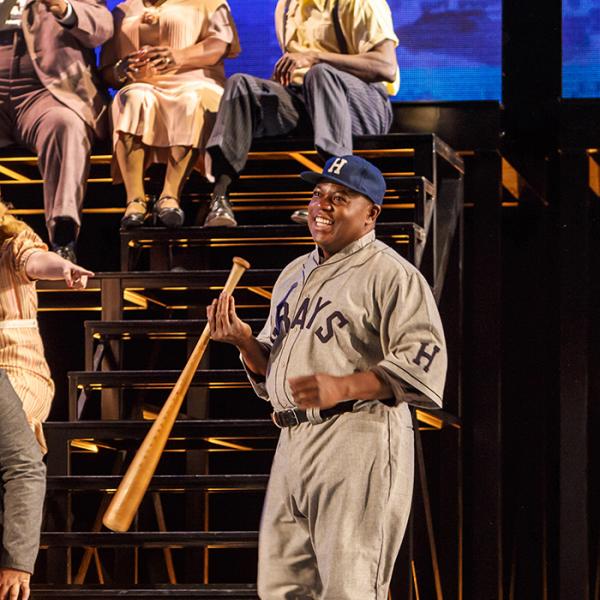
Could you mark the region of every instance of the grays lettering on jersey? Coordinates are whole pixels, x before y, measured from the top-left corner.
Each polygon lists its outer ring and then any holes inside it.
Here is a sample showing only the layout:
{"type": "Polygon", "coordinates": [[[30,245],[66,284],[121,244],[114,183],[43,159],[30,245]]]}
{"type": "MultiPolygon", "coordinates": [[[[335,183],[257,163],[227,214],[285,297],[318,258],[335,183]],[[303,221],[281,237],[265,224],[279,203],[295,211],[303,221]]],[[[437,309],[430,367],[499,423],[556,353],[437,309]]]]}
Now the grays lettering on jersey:
{"type": "Polygon", "coordinates": [[[322,372],[336,376],[348,375],[356,371],[373,370],[390,385],[397,400],[429,408],[441,407],[447,363],[444,335],[437,307],[428,284],[418,270],[370,232],[321,264],[318,249],[293,261],[281,273],[274,287],[269,318],[257,338],[270,352],[265,380],[248,371],[254,390],[261,397],[271,402],[275,411],[295,407],[288,383],[289,378],[322,372]]]}

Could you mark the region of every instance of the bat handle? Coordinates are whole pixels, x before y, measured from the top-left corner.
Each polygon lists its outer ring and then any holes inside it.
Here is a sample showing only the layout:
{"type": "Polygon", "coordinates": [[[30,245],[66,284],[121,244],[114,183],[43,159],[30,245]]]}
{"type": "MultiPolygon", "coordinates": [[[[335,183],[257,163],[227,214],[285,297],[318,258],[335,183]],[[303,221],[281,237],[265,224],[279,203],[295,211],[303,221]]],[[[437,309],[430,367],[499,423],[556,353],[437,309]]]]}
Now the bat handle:
{"type": "Polygon", "coordinates": [[[240,279],[243,274],[246,270],[250,268],[250,263],[243,259],[239,257],[235,257],[232,259],[233,265],[225,284],[224,283],[223,291],[228,294],[232,294],[240,279]]]}

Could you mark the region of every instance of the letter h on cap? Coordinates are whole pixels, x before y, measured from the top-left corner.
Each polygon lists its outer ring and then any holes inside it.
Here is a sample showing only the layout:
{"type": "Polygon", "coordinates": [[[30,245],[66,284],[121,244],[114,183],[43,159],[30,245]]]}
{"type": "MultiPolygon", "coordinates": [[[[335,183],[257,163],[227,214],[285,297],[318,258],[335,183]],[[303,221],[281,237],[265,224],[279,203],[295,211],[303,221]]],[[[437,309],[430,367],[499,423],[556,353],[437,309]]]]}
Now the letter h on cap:
{"type": "Polygon", "coordinates": [[[339,175],[342,169],[347,163],[347,159],[341,158],[336,158],[331,165],[327,172],[339,175]]]}

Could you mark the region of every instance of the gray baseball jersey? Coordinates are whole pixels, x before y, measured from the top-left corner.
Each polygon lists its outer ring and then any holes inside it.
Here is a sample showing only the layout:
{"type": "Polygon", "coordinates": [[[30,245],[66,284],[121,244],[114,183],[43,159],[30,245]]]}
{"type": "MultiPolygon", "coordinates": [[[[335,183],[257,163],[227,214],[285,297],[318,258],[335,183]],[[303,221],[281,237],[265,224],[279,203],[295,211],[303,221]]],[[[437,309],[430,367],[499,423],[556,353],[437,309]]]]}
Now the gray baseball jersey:
{"type": "Polygon", "coordinates": [[[373,370],[390,385],[398,402],[403,401],[430,408],[441,407],[447,363],[444,335],[437,307],[427,282],[417,269],[384,243],[375,239],[375,233],[371,232],[348,246],[321,264],[318,249],[293,261],[283,270],[274,287],[269,318],[257,338],[270,352],[265,382],[249,373],[253,388],[259,396],[270,401],[276,411],[294,406],[288,382],[288,378],[321,372],[337,376],[347,375],[357,371],[373,370]]]}

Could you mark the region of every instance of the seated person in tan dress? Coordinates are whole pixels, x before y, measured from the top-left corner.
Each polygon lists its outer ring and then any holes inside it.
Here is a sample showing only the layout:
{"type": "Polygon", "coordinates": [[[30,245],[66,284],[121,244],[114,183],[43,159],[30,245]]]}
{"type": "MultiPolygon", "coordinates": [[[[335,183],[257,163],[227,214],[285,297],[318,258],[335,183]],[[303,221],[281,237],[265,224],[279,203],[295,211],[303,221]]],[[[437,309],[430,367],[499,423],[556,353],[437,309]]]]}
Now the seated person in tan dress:
{"type": "Polygon", "coordinates": [[[225,82],[223,58],[236,56],[240,50],[238,37],[228,4],[221,0],[125,0],[114,8],[115,36],[102,48],[101,61],[102,73],[109,86],[121,88],[114,99],[112,108],[114,149],[113,180],[124,183],[127,197],[127,208],[121,224],[124,228],[141,226],[147,214],[143,177],[145,167],[154,162],[166,163],[166,173],[162,191],[154,207],[155,216],[166,227],[176,227],[183,224],[184,214],[180,207],[180,192],[194,166],[210,178],[210,164],[204,152],[204,146],[210,134],[225,82]]]}
{"type": "Polygon", "coordinates": [[[48,417],[54,393],[54,386],[46,360],[37,322],[37,306],[36,280],[65,280],[69,287],[84,288],[93,273],[65,259],[53,252],[48,252],[47,247],[28,225],[8,214],[6,205],[0,202],[0,369],[4,370],[23,405],[25,413],[43,451],[46,450],[41,423],[48,417]]]}

